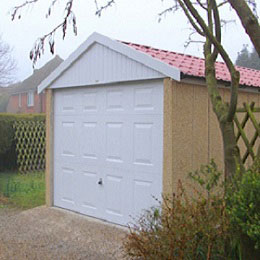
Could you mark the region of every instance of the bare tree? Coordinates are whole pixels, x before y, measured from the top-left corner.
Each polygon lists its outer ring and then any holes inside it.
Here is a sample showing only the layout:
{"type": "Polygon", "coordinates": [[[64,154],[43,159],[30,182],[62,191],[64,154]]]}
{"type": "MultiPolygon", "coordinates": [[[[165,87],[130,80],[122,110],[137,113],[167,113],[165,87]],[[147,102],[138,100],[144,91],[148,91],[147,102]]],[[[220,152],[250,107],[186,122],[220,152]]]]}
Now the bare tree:
{"type": "Polygon", "coordinates": [[[9,84],[13,82],[14,80],[13,74],[16,67],[16,64],[11,54],[12,51],[9,45],[2,40],[0,36],[0,86],[4,86],[9,84]]]}

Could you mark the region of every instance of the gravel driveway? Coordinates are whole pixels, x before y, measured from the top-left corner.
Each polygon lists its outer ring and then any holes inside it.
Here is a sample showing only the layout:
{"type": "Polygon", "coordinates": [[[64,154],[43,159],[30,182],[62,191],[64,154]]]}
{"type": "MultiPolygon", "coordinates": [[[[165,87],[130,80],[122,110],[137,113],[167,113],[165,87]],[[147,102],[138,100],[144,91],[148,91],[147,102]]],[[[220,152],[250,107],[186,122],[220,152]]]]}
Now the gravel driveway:
{"type": "Polygon", "coordinates": [[[54,208],[48,208],[44,206],[20,212],[16,210],[6,209],[0,209],[0,259],[10,259],[14,260],[33,259],[71,259],[109,260],[116,259],[122,259],[121,245],[122,241],[126,234],[126,229],[120,228],[83,216],[63,210],[54,208]]]}

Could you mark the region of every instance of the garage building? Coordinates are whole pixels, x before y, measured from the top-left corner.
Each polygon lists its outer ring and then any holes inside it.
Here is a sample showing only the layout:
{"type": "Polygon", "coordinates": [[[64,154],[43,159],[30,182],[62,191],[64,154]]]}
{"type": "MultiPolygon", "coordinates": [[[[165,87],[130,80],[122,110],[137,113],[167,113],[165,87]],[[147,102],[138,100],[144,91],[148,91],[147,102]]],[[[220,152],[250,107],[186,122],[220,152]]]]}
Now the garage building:
{"type": "MultiPolygon", "coordinates": [[[[146,209],[156,204],[155,198],[159,198],[163,194],[175,192],[178,179],[186,180],[186,173],[213,159],[222,167],[223,150],[220,130],[209,100],[204,75],[204,60],[196,57],[160,50],[145,46],[117,41],[102,35],[94,33],[51,74],[38,86],[38,92],[46,91],[47,108],[46,201],[48,206],[60,207],[118,224],[125,225],[146,209]]],[[[260,87],[260,71],[241,68],[241,86],[239,94],[239,103],[253,101],[260,107],[259,91],[260,87]]],[[[226,67],[220,62],[216,66],[220,90],[224,99],[228,100],[230,80],[226,67]]]]}

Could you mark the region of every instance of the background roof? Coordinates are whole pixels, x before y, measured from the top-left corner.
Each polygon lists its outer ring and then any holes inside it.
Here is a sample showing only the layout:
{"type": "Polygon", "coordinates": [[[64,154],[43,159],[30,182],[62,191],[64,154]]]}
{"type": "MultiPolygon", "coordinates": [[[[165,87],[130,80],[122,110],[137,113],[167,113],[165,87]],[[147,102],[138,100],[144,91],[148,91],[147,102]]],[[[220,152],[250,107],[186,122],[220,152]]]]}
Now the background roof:
{"type": "Polygon", "coordinates": [[[58,55],[48,62],[42,67],[39,69],[34,70],[33,74],[29,77],[24,80],[24,81],[13,84],[8,87],[10,95],[11,94],[22,93],[34,90],[36,91],[39,84],[54,70],[63,62],[63,58],[62,60],[58,55]]]}

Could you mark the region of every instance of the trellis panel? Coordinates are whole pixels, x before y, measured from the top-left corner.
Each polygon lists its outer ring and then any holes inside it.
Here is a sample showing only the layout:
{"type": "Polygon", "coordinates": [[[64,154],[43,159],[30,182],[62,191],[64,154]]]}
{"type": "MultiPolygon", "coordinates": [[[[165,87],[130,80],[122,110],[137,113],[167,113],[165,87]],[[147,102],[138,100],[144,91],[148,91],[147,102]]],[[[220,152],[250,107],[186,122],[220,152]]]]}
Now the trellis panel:
{"type": "Polygon", "coordinates": [[[25,172],[44,170],[45,168],[45,121],[25,121],[19,120],[14,122],[15,136],[16,145],[17,159],[18,168],[21,173],[27,173],[25,172]]]}
{"type": "Polygon", "coordinates": [[[238,108],[237,110],[237,114],[239,113],[243,113],[245,114],[242,120],[240,122],[237,115],[235,116],[234,121],[238,131],[237,132],[236,139],[237,143],[240,139],[242,139],[246,147],[246,151],[245,152],[242,156],[242,162],[245,164],[249,157],[250,156],[253,161],[260,152],[259,145],[257,148],[257,140],[259,140],[260,136],[260,122],[258,122],[254,113],[258,113],[260,112],[260,108],[254,108],[255,104],[253,101],[250,105],[245,103],[243,103],[243,108],[238,108]],[[251,128],[252,128],[254,132],[253,137],[249,138],[245,130],[247,124],[248,126],[249,122],[251,124],[251,128]]]}

